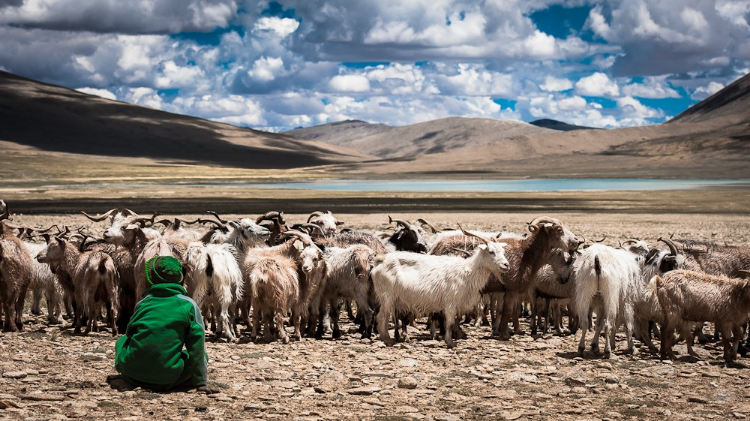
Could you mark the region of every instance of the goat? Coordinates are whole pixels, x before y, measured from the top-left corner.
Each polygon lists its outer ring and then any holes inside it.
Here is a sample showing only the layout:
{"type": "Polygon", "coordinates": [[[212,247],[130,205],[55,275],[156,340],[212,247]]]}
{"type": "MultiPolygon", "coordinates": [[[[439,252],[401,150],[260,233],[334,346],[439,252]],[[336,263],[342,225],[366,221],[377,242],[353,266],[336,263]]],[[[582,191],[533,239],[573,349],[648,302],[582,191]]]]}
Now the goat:
{"type": "Polygon", "coordinates": [[[41,314],[39,307],[39,303],[42,293],[46,294],[47,302],[47,320],[50,325],[63,323],[62,313],[63,297],[63,290],[51,268],[49,264],[44,264],[36,260],[37,255],[46,247],[46,244],[28,242],[24,242],[30,254],[32,265],[32,276],[29,287],[34,293],[34,299],[32,303],[32,314],[41,314]]]}
{"type": "Polygon", "coordinates": [[[577,311],[582,333],[578,348],[579,355],[584,356],[585,340],[589,325],[589,310],[593,309],[597,316],[597,324],[591,348],[595,353],[599,353],[598,340],[603,328],[605,340],[604,358],[609,358],[614,347],[615,332],[620,324],[625,324],[628,344],[628,352],[635,352],[632,336],[634,321],[634,297],[638,294],[639,282],[642,278],[640,257],[626,250],[613,248],[600,243],[596,243],[582,251],[573,264],[571,277],[575,280],[575,291],[574,306],[577,311]]]}
{"type": "Polygon", "coordinates": [[[345,222],[337,220],[330,210],[325,212],[319,211],[315,211],[311,213],[307,220],[307,223],[312,223],[318,225],[321,229],[325,235],[334,234],[337,230],[339,225],[345,224],[345,222]]]}
{"type": "Polygon", "coordinates": [[[480,299],[480,292],[486,285],[492,273],[499,277],[508,270],[508,262],[504,253],[505,244],[488,240],[464,231],[464,235],[480,238],[483,243],[477,247],[471,257],[464,259],[460,257],[426,255],[404,252],[395,252],[376,259],[375,266],[371,272],[375,293],[380,304],[380,310],[378,316],[378,329],[382,340],[388,344],[392,344],[388,331],[388,319],[390,315],[397,317],[397,311],[406,311],[418,314],[443,312],[446,333],[444,339],[449,348],[456,347],[452,337],[452,326],[457,315],[472,308],[480,299]]]}
{"type": "Polygon", "coordinates": [[[363,338],[369,338],[371,334],[372,319],[373,311],[371,304],[371,284],[369,276],[375,254],[373,250],[365,245],[356,244],[345,248],[333,247],[326,247],[324,252],[326,259],[326,273],[318,294],[313,299],[310,306],[312,310],[310,328],[314,327],[314,320],[318,318],[317,330],[314,336],[318,339],[322,338],[323,332],[323,317],[318,317],[325,313],[326,305],[330,305],[331,313],[330,319],[333,324],[332,336],[335,340],[341,336],[338,320],[340,303],[341,299],[356,301],[358,313],[363,319],[363,338]]]}
{"type": "Polygon", "coordinates": [[[204,244],[200,242],[190,242],[185,253],[185,259],[188,269],[186,280],[187,291],[205,315],[210,315],[214,324],[213,329],[217,338],[222,337],[231,341],[236,339],[234,325],[231,321],[230,312],[232,305],[242,300],[243,292],[243,285],[242,272],[237,261],[237,251],[229,244],[204,244]]]}
{"type": "MultiPolygon", "coordinates": [[[[258,330],[261,324],[261,315],[265,324],[264,331],[264,338],[268,340],[272,339],[272,323],[283,344],[289,342],[289,337],[284,329],[283,320],[284,315],[296,304],[299,298],[299,281],[294,262],[291,258],[277,253],[248,253],[242,267],[244,277],[249,280],[253,311],[252,339],[256,339],[258,330]]],[[[299,330],[299,326],[295,326],[295,330],[299,330]]]]}
{"type": "Polygon", "coordinates": [[[23,330],[23,318],[22,314],[26,294],[32,278],[32,264],[29,252],[23,242],[11,233],[10,229],[5,226],[4,220],[9,218],[9,207],[0,199],[0,205],[3,209],[3,213],[0,217],[0,299],[2,303],[5,320],[4,321],[3,330],[7,332],[23,330]]]}
{"type": "Polygon", "coordinates": [[[671,346],[673,331],[682,322],[714,322],[721,333],[724,351],[723,357],[728,365],[735,361],[739,342],[742,336],[742,324],[747,322],[750,312],[750,281],[710,275],[688,270],[675,270],[654,278],[657,296],[663,312],[663,323],[661,333],[661,359],[675,358],[671,346]],[[732,342],[731,335],[735,335],[732,342]]]}
{"type": "Polygon", "coordinates": [[[386,240],[398,251],[408,251],[420,253],[426,253],[428,249],[427,243],[420,233],[420,229],[415,225],[401,219],[393,219],[388,215],[389,224],[396,223],[397,227],[394,233],[386,240]]]}
{"type": "MultiPolygon", "coordinates": [[[[503,274],[502,279],[494,277],[490,279],[481,293],[503,292],[501,317],[493,319],[493,334],[499,334],[501,339],[508,339],[510,335],[507,326],[511,318],[517,316],[519,300],[527,296],[529,290],[533,285],[533,279],[537,272],[547,261],[552,250],[559,249],[569,252],[575,251],[582,242],[557,219],[543,216],[535,219],[527,225],[530,232],[526,237],[508,236],[502,240],[506,244],[505,253],[510,264],[510,270],[503,274]]],[[[461,249],[471,251],[476,245],[477,241],[468,241],[464,235],[457,235],[444,238],[434,245],[429,254],[444,255],[452,254],[461,249]]]]}
{"type": "Polygon", "coordinates": [[[85,333],[98,330],[99,303],[106,304],[111,323],[112,335],[117,336],[117,327],[115,323],[119,307],[117,290],[118,286],[117,270],[111,257],[106,253],[99,251],[82,252],[73,244],[59,236],[49,241],[46,248],[36,256],[39,262],[57,265],[62,270],[70,275],[75,286],[75,300],[78,305],[78,309],[74,323],[74,333],[80,333],[83,313],[87,314],[88,322],[85,333]]]}

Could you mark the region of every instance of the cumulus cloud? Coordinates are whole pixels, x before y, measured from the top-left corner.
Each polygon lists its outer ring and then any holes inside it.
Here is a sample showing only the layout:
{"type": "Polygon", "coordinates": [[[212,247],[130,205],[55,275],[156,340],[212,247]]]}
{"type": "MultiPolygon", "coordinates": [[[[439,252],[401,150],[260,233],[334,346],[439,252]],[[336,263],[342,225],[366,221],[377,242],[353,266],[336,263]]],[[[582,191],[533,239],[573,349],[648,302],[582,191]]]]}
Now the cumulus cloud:
{"type": "Polygon", "coordinates": [[[31,28],[40,28],[64,31],[86,31],[104,33],[127,33],[132,34],[155,33],[176,33],[186,31],[204,32],[219,27],[225,27],[236,14],[238,6],[234,0],[129,0],[125,1],[101,0],[76,0],[74,5],[68,0],[26,0],[3,8],[0,14],[0,23],[31,28]]]}
{"type": "Polygon", "coordinates": [[[705,69],[722,65],[713,59],[723,56],[750,58],[749,52],[743,49],[750,32],[747,19],[750,8],[745,0],[725,0],[687,3],[681,0],[636,0],[630,1],[604,0],[591,10],[586,25],[596,36],[610,43],[620,45],[624,54],[618,55],[612,69],[614,76],[631,76],[656,75],[705,69]]]}
{"type": "Polygon", "coordinates": [[[329,85],[331,90],[335,92],[366,92],[370,90],[369,80],[365,76],[359,75],[338,75],[331,78],[329,85]]]}
{"type": "Polygon", "coordinates": [[[110,91],[105,89],[89,88],[83,87],[85,88],[80,88],[76,89],[76,91],[91,95],[98,96],[107,99],[113,100],[117,100],[116,95],[110,91]]]}
{"type": "Polygon", "coordinates": [[[702,100],[714,94],[724,88],[724,85],[720,83],[715,81],[711,81],[707,86],[701,86],[695,89],[693,93],[691,94],[691,98],[695,100],[702,100]]]}
{"type": "Polygon", "coordinates": [[[668,76],[661,76],[657,77],[648,77],[644,79],[643,83],[633,83],[623,86],[622,93],[627,96],[656,99],[667,98],[680,98],[681,96],[678,92],[671,88],[666,80],[668,76]]]}
{"type": "Polygon", "coordinates": [[[606,97],[604,96],[615,97],[620,95],[618,85],[605,74],[600,72],[597,72],[589,76],[581,78],[575,85],[575,92],[580,95],[599,97],[606,97]]]}
{"type": "Polygon", "coordinates": [[[565,91],[573,88],[573,85],[571,81],[565,78],[557,78],[553,76],[546,76],[544,84],[540,85],[540,88],[545,91],[552,92],[556,92],[565,91]]]}

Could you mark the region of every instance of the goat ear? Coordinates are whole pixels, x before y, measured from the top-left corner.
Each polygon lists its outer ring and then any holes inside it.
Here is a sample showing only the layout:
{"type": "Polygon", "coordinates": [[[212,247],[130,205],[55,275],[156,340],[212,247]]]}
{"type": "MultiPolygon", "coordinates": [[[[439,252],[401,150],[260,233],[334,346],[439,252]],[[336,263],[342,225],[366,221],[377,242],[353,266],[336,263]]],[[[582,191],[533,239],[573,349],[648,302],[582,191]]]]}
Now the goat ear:
{"type": "Polygon", "coordinates": [[[539,228],[537,225],[529,225],[528,228],[529,231],[533,233],[537,232],[539,228]]]}
{"type": "Polygon", "coordinates": [[[482,250],[487,250],[487,248],[488,248],[486,244],[482,244],[478,245],[478,248],[482,250]]]}
{"type": "Polygon", "coordinates": [[[402,238],[405,232],[402,230],[400,230],[397,235],[397,238],[395,239],[400,240],[402,238]]]}
{"type": "Polygon", "coordinates": [[[343,221],[336,221],[336,225],[339,226],[337,225],[342,225],[346,223],[343,221]]]}

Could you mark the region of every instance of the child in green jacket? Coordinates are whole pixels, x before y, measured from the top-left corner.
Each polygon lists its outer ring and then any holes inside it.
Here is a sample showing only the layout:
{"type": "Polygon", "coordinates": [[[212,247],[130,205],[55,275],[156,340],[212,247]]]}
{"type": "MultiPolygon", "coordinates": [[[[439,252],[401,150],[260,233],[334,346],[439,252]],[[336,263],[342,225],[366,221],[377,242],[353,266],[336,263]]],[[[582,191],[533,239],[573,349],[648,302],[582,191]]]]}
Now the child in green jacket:
{"type": "Polygon", "coordinates": [[[186,290],[181,285],[183,277],[182,266],[178,260],[170,256],[158,256],[148,260],[146,264],[146,278],[150,286],[143,294],[142,299],[138,302],[124,336],[118,339],[116,345],[115,368],[128,383],[156,391],[167,391],[180,386],[190,386],[197,387],[199,392],[214,393],[219,391],[207,387],[207,355],[205,349],[205,333],[202,315],[195,302],[187,296],[186,290]]]}

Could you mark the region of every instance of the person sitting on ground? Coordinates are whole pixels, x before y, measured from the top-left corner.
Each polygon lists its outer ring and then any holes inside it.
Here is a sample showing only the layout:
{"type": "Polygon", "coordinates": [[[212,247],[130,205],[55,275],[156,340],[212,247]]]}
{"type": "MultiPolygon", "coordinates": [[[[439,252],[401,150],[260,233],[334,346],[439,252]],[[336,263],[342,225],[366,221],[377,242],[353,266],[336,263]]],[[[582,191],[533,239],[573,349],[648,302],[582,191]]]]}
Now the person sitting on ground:
{"type": "Polygon", "coordinates": [[[157,256],[148,260],[145,267],[146,279],[150,286],[143,294],[135,309],[124,336],[116,341],[115,368],[122,375],[122,379],[133,385],[160,392],[185,387],[197,387],[198,392],[207,393],[215,393],[219,391],[207,386],[207,363],[208,359],[205,349],[205,334],[203,318],[196,303],[188,297],[182,285],[183,277],[182,265],[176,258],[169,256],[157,256]]]}

